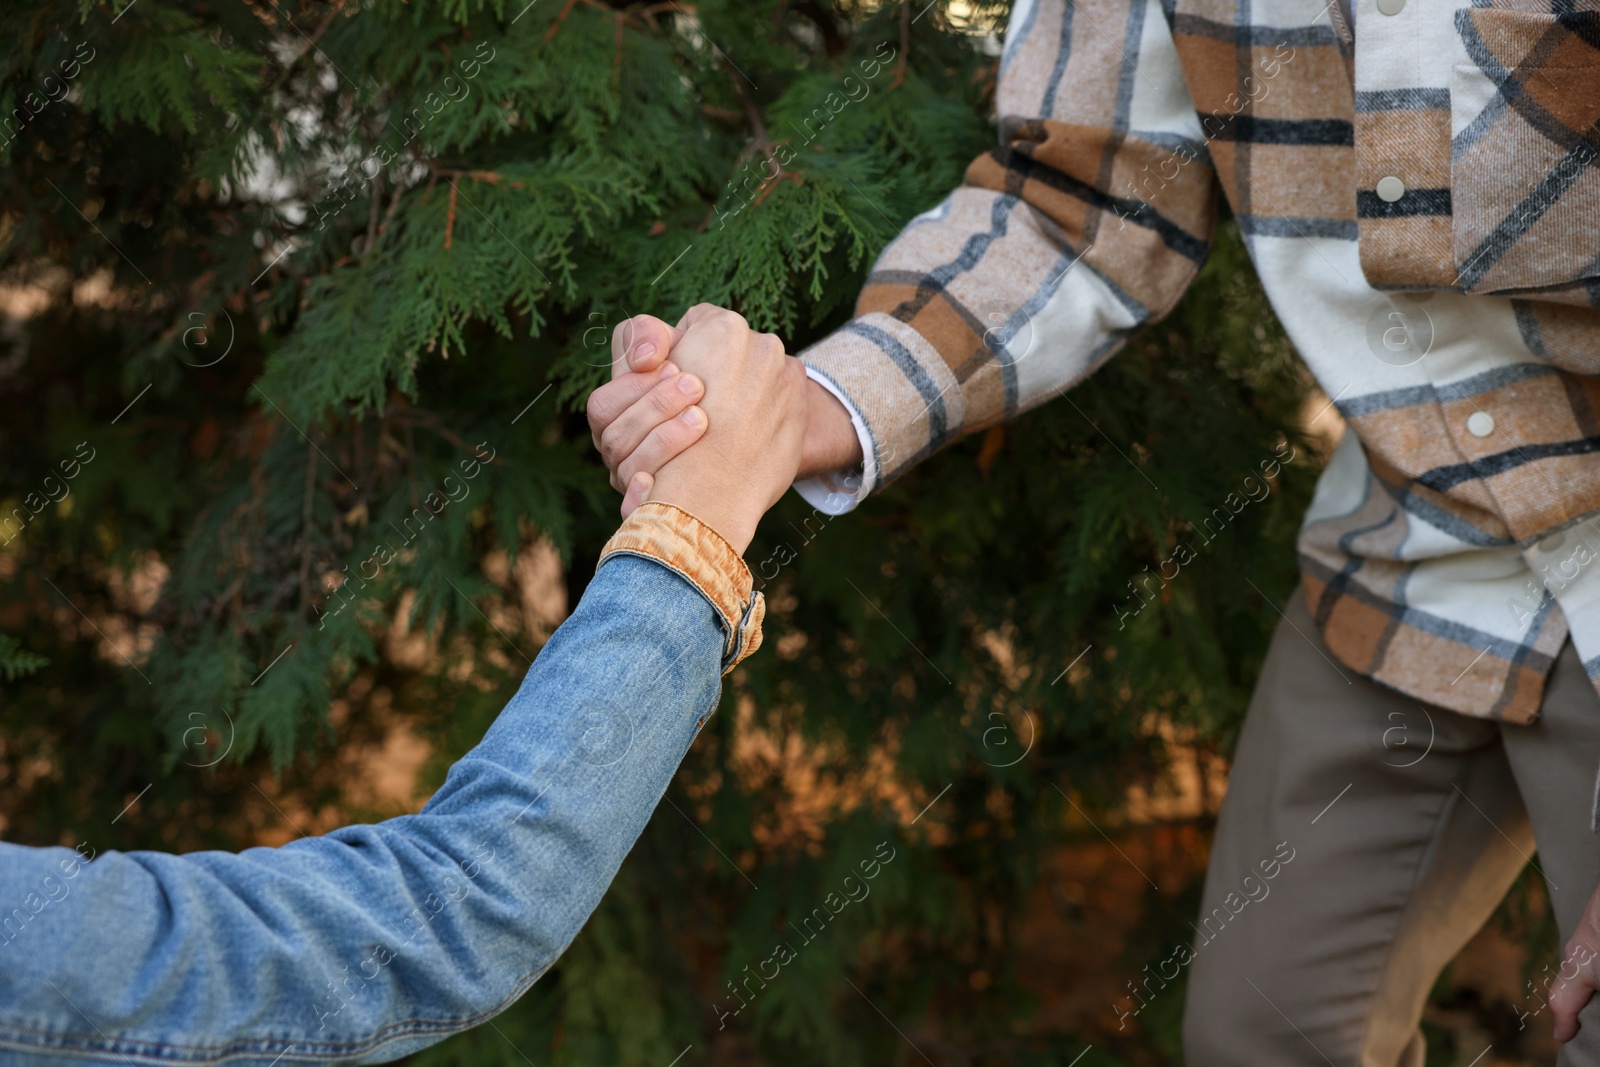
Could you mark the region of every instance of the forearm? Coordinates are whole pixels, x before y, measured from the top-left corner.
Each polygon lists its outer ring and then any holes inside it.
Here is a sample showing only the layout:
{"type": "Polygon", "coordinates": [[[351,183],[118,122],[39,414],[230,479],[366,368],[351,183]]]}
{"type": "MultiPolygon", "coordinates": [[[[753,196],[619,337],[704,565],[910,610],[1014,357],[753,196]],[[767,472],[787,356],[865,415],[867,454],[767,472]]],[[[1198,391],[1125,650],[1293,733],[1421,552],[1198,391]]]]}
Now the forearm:
{"type": "MultiPolygon", "coordinates": [[[[376,1063],[413,1051],[503,1009],[551,964],[581,928],[653,811],[703,720],[715,707],[729,642],[707,597],[668,566],[620,554],[605,562],[571,618],[556,632],[485,739],[452,769],[445,784],[419,814],[238,854],[106,853],[87,863],[69,850],[0,845],[0,902],[22,913],[0,936],[0,1048],[86,1052],[114,1037],[122,1051],[177,1062],[226,1058],[261,1064],[312,1057],[376,1063]]],[[[703,562],[686,554],[677,561],[693,570],[703,562]]]]}
{"type": "MultiPolygon", "coordinates": [[[[1141,0],[1146,35],[1126,61],[1150,90],[1144,107],[1112,117],[1095,102],[1118,98],[1128,65],[1066,61],[1092,31],[1065,0],[1042,0],[1009,29],[996,97],[1002,144],[967,167],[964,185],[937,207],[916,217],[882,253],[863,288],[853,321],[801,354],[810,373],[841,395],[859,417],[865,467],[854,491],[841,494],[850,504],[955,439],[1036,406],[1085,378],[1136,331],[1157,320],[1176,303],[1203,261],[1214,224],[1215,179],[1161,8],[1154,0],[1141,0]]],[[[800,487],[810,501],[825,508],[826,486],[800,487]]]]}

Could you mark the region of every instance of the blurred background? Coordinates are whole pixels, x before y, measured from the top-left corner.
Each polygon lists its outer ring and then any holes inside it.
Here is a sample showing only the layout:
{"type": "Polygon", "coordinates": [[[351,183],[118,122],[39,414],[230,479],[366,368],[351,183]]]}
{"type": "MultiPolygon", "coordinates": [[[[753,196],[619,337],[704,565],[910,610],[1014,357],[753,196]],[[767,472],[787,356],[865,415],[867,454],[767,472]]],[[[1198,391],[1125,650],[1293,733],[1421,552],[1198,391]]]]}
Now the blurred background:
{"type": "MultiPolygon", "coordinates": [[[[639,311],[674,319],[696,301],[730,305],[798,351],[846,318],[873,257],[907,219],[939,202],[995,136],[989,119],[1007,3],[872,0],[201,2],[71,0],[0,8],[0,525],[0,835],[13,842],[109,849],[240,849],[417,810],[486,727],[583,589],[617,512],[581,411],[588,391],[608,376],[612,327],[639,311]]],[[[1068,398],[955,446],[847,517],[818,516],[791,493],[764,522],[748,557],[770,603],[764,650],[742,666],[603,904],[559,965],[502,1017],[412,1059],[429,1065],[1148,1065],[1177,1063],[1184,978],[1144,982],[1188,938],[1235,733],[1281,603],[1296,581],[1292,538],[1322,459],[1341,433],[1263,301],[1236,230],[1225,221],[1211,259],[1184,303],[1068,398]],[[803,937],[798,926],[874,858],[870,893],[803,937]],[[1294,455],[1265,495],[1236,509],[1243,479],[1289,448],[1294,455]],[[787,941],[795,954],[774,979],[733,990],[787,941]],[[1226,505],[1230,522],[1202,537],[1192,521],[1226,505]],[[1162,567],[1182,545],[1194,555],[1169,581],[1162,567]]],[[[1434,991],[1429,1064],[1551,1063],[1550,1017],[1530,982],[1556,956],[1543,886],[1527,876],[1434,991]]]]}

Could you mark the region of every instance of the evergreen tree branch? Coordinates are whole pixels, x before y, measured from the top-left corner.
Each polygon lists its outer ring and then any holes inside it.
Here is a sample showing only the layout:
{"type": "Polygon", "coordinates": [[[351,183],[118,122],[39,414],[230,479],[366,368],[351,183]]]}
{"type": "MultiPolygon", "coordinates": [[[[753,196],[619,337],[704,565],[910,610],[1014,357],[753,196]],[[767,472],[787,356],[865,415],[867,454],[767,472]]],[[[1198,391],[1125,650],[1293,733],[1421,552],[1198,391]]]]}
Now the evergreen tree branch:
{"type": "Polygon", "coordinates": [[[740,155],[741,162],[753,153],[765,157],[770,155],[774,147],[762,115],[750,98],[743,86],[742,79],[729,67],[727,71],[728,77],[748,121],[753,135],[753,140],[740,155]]]}
{"type": "Polygon", "coordinates": [[[364,257],[370,258],[375,247],[378,233],[379,215],[382,197],[382,186],[383,174],[381,170],[373,177],[370,194],[368,222],[363,250],[364,257]]]}
{"type": "Polygon", "coordinates": [[[901,0],[899,19],[899,30],[900,52],[894,76],[890,84],[890,89],[899,87],[905,80],[910,51],[911,18],[910,9],[911,0],[901,0]]]}
{"type": "Polygon", "coordinates": [[[314,520],[313,507],[318,457],[314,444],[307,440],[305,481],[301,513],[302,523],[300,543],[300,564],[298,580],[300,591],[300,611],[305,612],[311,607],[311,595],[309,581],[313,552],[311,536],[314,520]]]}
{"type": "MultiPolygon", "coordinates": [[[[335,2],[326,16],[310,35],[304,37],[304,43],[296,53],[282,68],[270,84],[266,85],[266,96],[270,99],[271,95],[290,75],[304,58],[317,49],[317,43],[342,12],[342,3],[335,2]]],[[[286,20],[292,25],[292,17],[285,15],[286,20]]]]}

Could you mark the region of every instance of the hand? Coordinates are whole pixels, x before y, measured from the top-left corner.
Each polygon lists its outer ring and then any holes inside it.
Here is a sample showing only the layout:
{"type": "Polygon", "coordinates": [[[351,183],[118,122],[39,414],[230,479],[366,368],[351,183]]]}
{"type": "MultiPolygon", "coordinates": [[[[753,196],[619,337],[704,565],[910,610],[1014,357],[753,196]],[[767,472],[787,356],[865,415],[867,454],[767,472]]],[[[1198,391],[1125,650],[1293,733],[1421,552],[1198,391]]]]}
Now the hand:
{"type": "Polygon", "coordinates": [[[640,467],[628,477],[626,500],[663,500],[693,513],[715,529],[742,554],[762,514],[782,496],[797,475],[807,420],[806,376],[800,361],[786,355],[775,335],[755,333],[738,314],[707,304],[690,309],[675,331],[672,358],[683,369],[677,380],[694,376],[705,382],[704,418],[708,423],[699,439],[668,459],[656,474],[640,467]]]}
{"type": "Polygon", "coordinates": [[[1557,974],[1547,985],[1549,1000],[1555,1019],[1555,1035],[1558,1041],[1567,1042],[1579,1032],[1578,1016],[1596,990],[1600,990],[1600,888],[1596,888],[1587,905],[1577,930],[1569,940],[1557,974]]]}
{"type": "MultiPolygon", "coordinates": [[[[595,444],[612,475],[612,486],[622,493],[640,471],[654,475],[663,465],[694,442],[704,430],[704,424],[674,422],[688,404],[699,400],[698,379],[677,373],[679,368],[667,360],[684,331],[683,322],[676,328],[653,316],[641,315],[622,322],[613,333],[613,380],[591,394],[587,411],[595,444]],[[694,381],[680,397],[670,382],[685,377],[694,381]]],[[[857,466],[862,462],[860,443],[846,408],[825,388],[808,378],[805,388],[808,415],[798,477],[802,478],[857,466]]],[[[625,493],[621,511],[625,518],[644,498],[642,494],[625,493]]]]}
{"type": "Polygon", "coordinates": [[[612,340],[612,382],[592,392],[586,406],[594,445],[608,468],[612,487],[625,495],[620,512],[625,519],[644,499],[642,492],[626,492],[640,470],[653,476],[662,466],[700,438],[708,426],[704,411],[694,405],[705,392],[700,378],[683,372],[666,358],[670,349],[684,333],[683,323],[677,329],[652,316],[641,315],[623,321],[614,330],[612,340]]]}

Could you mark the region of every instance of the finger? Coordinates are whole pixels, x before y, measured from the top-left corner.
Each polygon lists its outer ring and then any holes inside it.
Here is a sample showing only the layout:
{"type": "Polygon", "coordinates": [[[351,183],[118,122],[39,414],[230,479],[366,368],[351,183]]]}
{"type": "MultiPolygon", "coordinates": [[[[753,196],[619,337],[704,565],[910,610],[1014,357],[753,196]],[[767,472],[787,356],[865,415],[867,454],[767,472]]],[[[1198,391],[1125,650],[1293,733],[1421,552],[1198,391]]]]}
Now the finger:
{"type": "Polygon", "coordinates": [[[677,334],[675,340],[680,339],[683,333],[698,323],[721,319],[725,319],[742,327],[747,327],[746,319],[737,313],[710,303],[701,303],[690,308],[679,321],[676,327],[677,334]]]}
{"type": "Polygon", "coordinates": [[[1555,1018],[1555,1036],[1559,1042],[1569,1041],[1578,1033],[1580,1026],[1578,1019],[1579,1014],[1588,1003],[1596,988],[1592,974],[1586,969],[1570,979],[1558,979],[1550,988],[1549,1003],[1555,1018]]]}
{"type": "Polygon", "coordinates": [[[591,393],[586,406],[586,413],[595,447],[600,448],[602,435],[611,424],[660,382],[669,380],[679,374],[679,367],[667,361],[654,373],[629,373],[599,387],[591,393]]]}
{"type": "Polygon", "coordinates": [[[620,378],[629,371],[648,373],[655,370],[669,355],[678,335],[674,328],[659,318],[649,315],[637,315],[624,320],[614,330],[612,340],[612,379],[620,378]]]}
{"type": "Polygon", "coordinates": [[[625,519],[641,504],[647,500],[654,484],[654,478],[649,472],[641,470],[635,473],[628,486],[621,505],[621,516],[625,519]]]}
{"type": "MultiPolygon", "coordinates": [[[[672,420],[704,396],[704,384],[693,374],[683,373],[661,381],[614,420],[600,436],[599,451],[607,467],[618,472],[622,484],[627,485],[628,473],[642,468],[636,463],[626,472],[621,471],[621,465],[657,427],[672,420]]],[[[647,466],[653,474],[659,467],[647,466]]]]}
{"type": "Polygon", "coordinates": [[[673,458],[700,439],[708,427],[708,420],[702,408],[695,406],[687,409],[679,416],[654,428],[642,442],[618,467],[618,477],[624,480],[624,484],[631,484],[632,476],[641,471],[656,473],[673,458]]]}
{"type": "Polygon", "coordinates": [[[678,331],[685,331],[710,310],[716,306],[702,303],[690,307],[680,318],[675,327],[678,331]]]}

